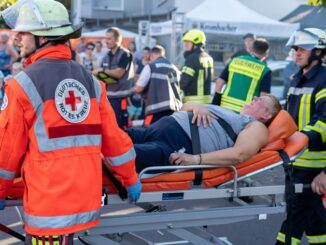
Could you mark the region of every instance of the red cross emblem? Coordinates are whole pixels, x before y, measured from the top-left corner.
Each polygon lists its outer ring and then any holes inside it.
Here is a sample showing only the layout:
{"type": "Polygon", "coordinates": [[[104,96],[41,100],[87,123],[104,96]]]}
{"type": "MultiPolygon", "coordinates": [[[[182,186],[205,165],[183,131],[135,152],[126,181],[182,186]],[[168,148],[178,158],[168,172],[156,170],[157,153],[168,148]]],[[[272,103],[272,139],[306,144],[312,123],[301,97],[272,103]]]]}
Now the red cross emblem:
{"type": "Polygon", "coordinates": [[[70,96],[65,98],[65,103],[71,106],[71,110],[74,111],[78,110],[77,109],[76,107],[78,103],[81,103],[81,97],[75,97],[74,91],[73,90],[69,90],[71,91],[68,91],[69,95],[70,96]]]}

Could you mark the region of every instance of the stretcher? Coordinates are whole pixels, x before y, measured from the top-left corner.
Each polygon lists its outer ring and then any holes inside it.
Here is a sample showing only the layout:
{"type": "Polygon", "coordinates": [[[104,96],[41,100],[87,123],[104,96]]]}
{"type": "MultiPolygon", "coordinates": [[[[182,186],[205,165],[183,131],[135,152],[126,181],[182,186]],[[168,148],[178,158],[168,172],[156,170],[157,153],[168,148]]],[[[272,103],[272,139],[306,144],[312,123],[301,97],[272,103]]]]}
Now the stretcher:
{"type": "MultiPolygon", "coordinates": [[[[242,179],[265,171],[280,165],[288,165],[303,152],[308,142],[307,136],[297,131],[297,127],[289,114],[282,110],[268,127],[269,133],[268,144],[257,154],[245,162],[233,166],[223,167],[208,165],[202,165],[151,167],[143,170],[140,174],[141,181],[143,186],[141,196],[139,200],[140,205],[145,203],[186,201],[225,198],[236,200],[241,197],[248,196],[272,196],[271,201],[263,205],[250,205],[242,206],[237,204],[231,207],[218,207],[200,210],[186,210],[130,214],[126,215],[105,215],[98,226],[86,232],[81,238],[87,244],[118,244],[116,238],[111,234],[124,234],[124,238],[133,244],[154,244],[138,236],[135,232],[150,230],[162,230],[179,238],[178,243],[172,244],[181,244],[191,240],[192,244],[228,244],[211,235],[209,241],[200,234],[205,230],[196,227],[236,222],[251,219],[264,219],[266,215],[285,212],[284,202],[276,202],[275,196],[284,194],[284,185],[238,187],[238,181],[242,179]],[[160,170],[168,170],[178,170],[172,173],[164,173],[153,176],[148,172],[160,170]]],[[[114,205],[120,205],[128,201],[122,200],[117,193],[117,189],[109,178],[104,174],[103,180],[104,191],[103,204],[114,205]]],[[[11,198],[20,198],[22,194],[23,183],[17,178],[10,194],[11,198]]],[[[302,191],[303,185],[296,185],[296,192],[302,191]]]]}

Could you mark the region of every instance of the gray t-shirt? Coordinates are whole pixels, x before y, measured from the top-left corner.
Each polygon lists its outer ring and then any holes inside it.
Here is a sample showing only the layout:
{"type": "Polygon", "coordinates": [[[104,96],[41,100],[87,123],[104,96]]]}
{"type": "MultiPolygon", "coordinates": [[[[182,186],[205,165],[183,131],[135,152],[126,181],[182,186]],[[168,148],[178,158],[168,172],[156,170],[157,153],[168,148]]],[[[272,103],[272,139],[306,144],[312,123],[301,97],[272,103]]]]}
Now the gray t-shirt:
{"type": "MultiPolygon", "coordinates": [[[[201,125],[199,128],[199,134],[201,146],[201,152],[204,153],[215,151],[231,147],[235,144],[234,143],[223,128],[220,125],[217,120],[213,120],[212,127],[208,127],[205,128],[201,125]]],[[[256,120],[256,119],[246,115],[237,114],[227,109],[218,106],[212,105],[207,105],[209,111],[213,113],[219,117],[223,119],[233,128],[234,132],[238,135],[244,128],[247,124],[256,120]]],[[[187,134],[191,139],[190,126],[187,112],[183,111],[178,111],[172,115],[187,134]]]]}

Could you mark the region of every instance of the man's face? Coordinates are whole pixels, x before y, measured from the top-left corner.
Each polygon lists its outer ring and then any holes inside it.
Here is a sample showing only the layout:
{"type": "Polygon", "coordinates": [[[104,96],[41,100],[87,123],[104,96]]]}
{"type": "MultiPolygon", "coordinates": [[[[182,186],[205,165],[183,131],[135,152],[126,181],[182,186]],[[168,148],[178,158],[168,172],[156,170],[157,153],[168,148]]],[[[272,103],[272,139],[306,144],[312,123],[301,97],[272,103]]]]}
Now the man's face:
{"type": "Polygon", "coordinates": [[[259,97],[254,97],[253,101],[251,103],[244,105],[243,109],[241,110],[241,114],[245,114],[253,117],[260,121],[265,121],[273,116],[272,115],[271,113],[270,113],[272,105],[272,99],[268,96],[261,96],[259,97]]]}
{"type": "Polygon", "coordinates": [[[100,43],[96,43],[95,49],[97,52],[101,52],[102,49],[102,45],[100,43]]]}
{"type": "Polygon", "coordinates": [[[191,51],[193,47],[193,43],[188,41],[184,41],[184,44],[186,51],[191,51]]]}
{"type": "Polygon", "coordinates": [[[20,54],[22,58],[26,58],[30,56],[36,49],[36,46],[34,37],[35,36],[30,33],[24,32],[19,32],[16,37],[18,46],[20,49],[20,54]]]}
{"type": "Polygon", "coordinates": [[[3,44],[7,44],[8,40],[8,36],[4,35],[6,34],[1,34],[0,39],[0,43],[3,44]]]}
{"type": "Polygon", "coordinates": [[[92,45],[88,45],[87,48],[87,52],[88,54],[92,54],[94,50],[94,47],[92,45]]]}
{"type": "Polygon", "coordinates": [[[142,55],[145,60],[149,60],[150,58],[150,52],[147,50],[143,50],[143,51],[142,55]]]}
{"type": "Polygon", "coordinates": [[[248,37],[244,39],[244,43],[245,49],[249,52],[253,51],[252,50],[253,45],[254,41],[254,39],[250,37],[248,37]]]}
{"type": "Polygon", "coordinates": [[[107,47],[108,49],[112,49],[118,46],[119,43],[117,39],[115,38],[114,33],[110,32],[107,32],[106,35],[106,41],[107,47]]]}
{"type": "Polygon", "coordinates": [[[294,60],[297,65],[301,68],[305,67],[308,63],[308,61],[312,51],[311,50],[307,50],[300,47],[295,47],[295,51],[296,49],[294,60]]]}

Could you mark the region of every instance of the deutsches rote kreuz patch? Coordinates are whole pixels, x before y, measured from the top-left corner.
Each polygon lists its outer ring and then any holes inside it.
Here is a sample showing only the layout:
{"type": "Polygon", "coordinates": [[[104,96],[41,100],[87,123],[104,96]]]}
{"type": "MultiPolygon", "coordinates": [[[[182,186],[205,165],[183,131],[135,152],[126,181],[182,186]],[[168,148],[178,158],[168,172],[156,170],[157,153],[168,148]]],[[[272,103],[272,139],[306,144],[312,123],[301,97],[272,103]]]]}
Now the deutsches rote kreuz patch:
{"type": "Polygon", "coordinates": [[[5,92],[4,94],[3,100],[2,103],[0,111],[1,110],[2,111],[6,109],[8,105],[8,101],[9,103],[8,98],[5,92]]]}
{"type": "Polygon", "coordinates": [[[59,83],[55,91],[55,100],[56,108],[60,115],[67,121],[71,123],[77,123],[81,122],[86,119],[90,111],[91,104],[90,103],[90,97],[88,92],[82,83],[76,80],[72,79],[65,79],[59,83]]]}

